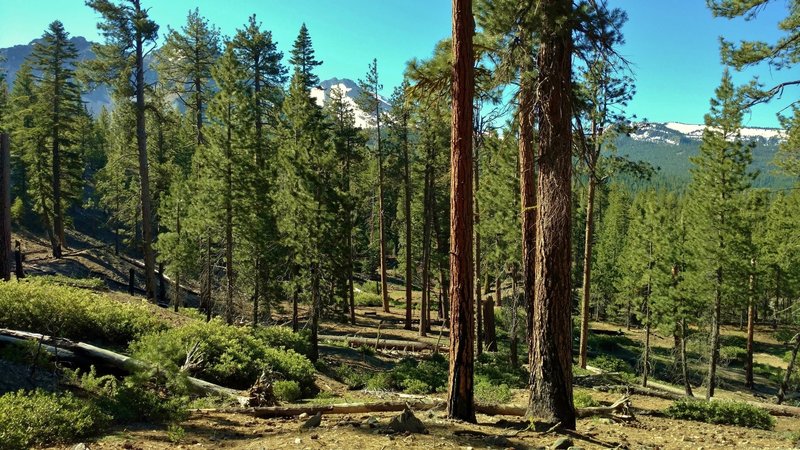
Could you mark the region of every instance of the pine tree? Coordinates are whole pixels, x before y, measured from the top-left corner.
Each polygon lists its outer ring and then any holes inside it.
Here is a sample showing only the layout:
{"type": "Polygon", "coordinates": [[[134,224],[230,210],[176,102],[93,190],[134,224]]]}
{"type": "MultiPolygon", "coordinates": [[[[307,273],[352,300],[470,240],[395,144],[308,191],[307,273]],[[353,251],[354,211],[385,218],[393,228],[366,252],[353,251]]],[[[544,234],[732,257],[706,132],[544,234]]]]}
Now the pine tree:
{"type": "Polygon", "coordinates": [[[95,82],[104,82],[112,86],[118,99],[135,97],[135,117],[141,204],[141,217],[145,271],[146,298],[156,299],[155,256],[152,247],[154,240],[153,215],[151,203],[147,142],[147,135],[145,129],[145,70],[144,58],[146,51],[145,46],[156,41],[159,26],[149,18],[148,10],[142,8],[140,0],[129,0],[119,3],[108,0],[88,0],[86,4],[102,16],[102,21],[97,24],[106,44],[92,46],[96,58],[87,64],[92,78],[95,82]]]}
{"type": "Polygon", "coordinates": [[[373,59],[364,80],[358,80],[363,93],[357,100],[359,107],[368,113],[375,126],[374,152],[377,158],[378,174],[378,209],[377,213],[379,228],[379,259],[381,286],[381,292],[384,312],[389,312],[389,304],[386,262],[386,225],[384,203],[385,199],[384,172],[384,155],[382,147],[381,120],[383,113],[382,101],[379,92],[384,87],[380,84],[377,66],[377,59],[373,59]]]}
{"type": "Polygon", "coordinates": [[[212,68],[220,55],[220,32],[199,14],[199,10],[196,8],[188,13],[186,25],[179,30],[169,29],[164,45],[157,54],[159,78],[166,84],[171,93],[175,94],[193,117],[197,144],[204,143],[203,129],[207,105],[213,93],[212,76],[212,68]]]}
{"type": "Polygon", "coordinates": [[[298,36],[294,42],[289,63],[296,67],[301,77],[303,85],[309,90],[319,84],[319,77],[313,73],[314,68],[324,63],[321,61],[317,61],[314,54],[314,51],[309,33],[304,22],[301,26],[298,36]]]}
{"type": "Polygon", "coordinates": [[[64,213],[66,200],[62,192],[64,166],[69,162],[61,162],[66,156],[74,157],[79,155],[67,153],[71,145],[70,134],[75,125],[75,120],[80,113],[80,96],[75,79],[74,64],[77,57],[77,51],[60,21],[53,21],[41,38],[34,46],[30,57],[34,68],[39,74],[40,81],[38,86],[40,93],[38,100],[43,103],[41,107],[43,114],[41,126],[46,130],[49,139],[51,169],[48,177],[52,184],[50,191],[52,198],[49,202],[52,206],[52,233],[55,238],[52,250],[53,257],[59,258],[65,245],[64,232],[64,213]]]}
{"type": "Polygon", "coordinates": [[[690,229],[693,250],[691,274],[695,291],[698,295],[708,300],[711,306],[711,331],[707,399],[713,397],[716,384],[716,371],[719,354],[719,333],[723,303],[728,307],[737,303],[737,296],[747,292],[749,258],[742,242],[742,220],[740,212],[743,205],[743,193],[749,188],[754,175],[747,171],[752,158],[752,147],[741,140],[739,133],[742,118],[741,101],[734,88],[730,74],[726,71],[711,103],[711,110],[705,120],[706,127],[704,131],[699,155],[691,159],[693,164],[690,188],[690,203],[692,222],[690,229]]]}
{"type": "Polygon", "coordinates": [[[631,195],[624,186],[613,182],[607,189],[607,203],[600,217],[596,238],[595,257],[592,261],[592,276],[596,301],[595,308],[595,314],[596,320],[606,317],[607,309],[613,302],[617,294],[616,287],[623,272],[620,268],[619,260],[624,248],[629,221],[629,209],[631,202],[631,195]]]}

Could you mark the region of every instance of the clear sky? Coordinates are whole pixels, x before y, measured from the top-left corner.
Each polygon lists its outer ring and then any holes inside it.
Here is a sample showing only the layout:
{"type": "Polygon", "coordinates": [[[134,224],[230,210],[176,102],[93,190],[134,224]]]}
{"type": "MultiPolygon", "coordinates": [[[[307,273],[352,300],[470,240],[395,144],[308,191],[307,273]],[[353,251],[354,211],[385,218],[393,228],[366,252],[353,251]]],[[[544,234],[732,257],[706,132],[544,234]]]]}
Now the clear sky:
{"type": "MultiPolygon", "coordinates": [[[[321,79],[334,77],[358,79],[363,76],[371,59],[377,57],[386,96],[400,82],[406,61],[413,57],[428,58],[436,41],[450,34],[450,0],[440,0],[143,0],[165,35],[168,26],[178,29],[185,21],[186,13],[195,6],[226,35],[232,35],[254,12],[265,28],[271,30],[281,50],[287,54],[302,22],[308,25],[318,58],[325,62],[317,71],[321,79]]],[[[621,51],[631,62],[637,84],[637,94],[629,109],[639,117],[654,121],[673,121],[701,123],[722,71],[718,53],[718,36],[723,35],[733,39],[773,39],[778,35],[776,23],[786,12],[788,2],[777,0],[753,22],[713,19],[703,0],[610,0],[612,5],[626,9],[630,20],[623,29],[627,42],[621,51]]],[[[0,48],[25,43],[39,36],[52,20],[59,19],[73,36],[84,36],[90,40],[99,40],[95,25],[98,16],[80,0],[0,0],[0,16],[5,19],[0,34],[0,48]]],[[[758,107],[744,119],[748,126],[778,126],[774,114],[790,102],[785,100],[758,107]]],[[[745,82],[756,72],[767,86],[788,78],[789,74],[761,69],[734,76],[737,82],[745,82]]],[[[797,97],[797,92],[787,92],[786,97],[797,97]]]]}

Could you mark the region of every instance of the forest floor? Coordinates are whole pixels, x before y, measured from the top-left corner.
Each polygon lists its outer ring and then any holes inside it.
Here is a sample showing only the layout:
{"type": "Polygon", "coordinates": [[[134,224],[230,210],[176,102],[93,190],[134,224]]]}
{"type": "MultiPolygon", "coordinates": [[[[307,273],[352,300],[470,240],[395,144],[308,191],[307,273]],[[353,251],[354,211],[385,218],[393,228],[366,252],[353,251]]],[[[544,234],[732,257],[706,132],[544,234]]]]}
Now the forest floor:
{"type": "MultiPolygon", "coordinates": [[[[800,448],[800,418],[778,417],[773,431],[668,419],[661,413],[672,401],[635,394],[630,397],[637,419],[629,422],[616,422],[603,418],[580,419],[574,432],[550,432],[532,430],[518,417],[478,415],[476,424],[447,420],[442,409],[414,411],[428,429],[428,434],[391,434],[384,428],[397,413],[326,415],[318,428],[302,430],[303,418],[260,419],[244,415],[219,412],[194,412],[184,421],[179,432],[162,425],[142,424],[114,429],[104,436],[84,443],[91,449],[237,448],[246,449],[309,449],[474,448],[506,448],[529,449],[549,448],[559,437],[569,437],[576,448],[665,449],[781,449],[800,448]]],[[[47,243],[32,235],[14,236],[22,241],[28,274],[62,275],[74,278],[99,278],[105,281],[112,297],[122,301],[141,301],[127,294],[127,268],[133,267],[131,261],[113,256],[113,250],[80,235],[71,237],[71,247],[61,261],[49,259],[47,243]]],[[[390,314],[377,307],[358,307],[356,326],[333,319],[322,321],[320,334],[354,336],[415,341],[446,346],[450,337],[435,320],[427,337],[419,337],[417,330],[403,330],[402,289],[394,285],[389,292],[393,300],[390,314]]],[[[782,357],[787,348],[769,326],[757,329],[755,361],[763,370],[757,371],[755,391],[743,389],[743,369],[734,361],[722,364],[718,398],[769,402],[777,387],[775,374],[787,366],[782,357]]],[[[321,347],[322,360],[329,366],[342,365],[360,366],[376,372],[388,369],[402,356],[419,357],[400,350],[386,350],[368,353],[323,340],[321,347]]],[[[395,393],[363,390],[352,390],[329,374],[318,373],[315,384],[323,394],[303,402],[313,404],[403,400],[395,393]]],[[[620,344],[611,354],[636,366],[644,337],[643,330],[626,330],[612,324],[592,323],[591,329],[621,332],[620,344]]],[[[672,360],[672,338],[656,334],[652,339],[656,381],[664,383],[672,360]]],[[[704,396],[700,377],[705,365],[698,347],[705,338],[696,336],[697,343],[689,345],[690,357],[697,379],[693,380],[695,396],[704,396]]],[[[602,404],[609,404],[618,399],[621,394],[601,392],[578,386],[575,392],[587,394],[602,404]]],[[[723,346],[741,344],[745,333],[736,326],[723,329],[723,346]]],[[[527,401],[527,391],[516,389],[509,404],[523,407],[527,401]]],[[[161,308],[158,313],[177,325],[186,317],[161,308]]],[[[289,322],[287,305],[280,311],[273,311],[273,320],[278,323],[289,322]]],[[[435,399],[444,399],[443,392],[428,396],[435,399]]],[[[74,448],[75,444],[53,448],[74,448]]]]}

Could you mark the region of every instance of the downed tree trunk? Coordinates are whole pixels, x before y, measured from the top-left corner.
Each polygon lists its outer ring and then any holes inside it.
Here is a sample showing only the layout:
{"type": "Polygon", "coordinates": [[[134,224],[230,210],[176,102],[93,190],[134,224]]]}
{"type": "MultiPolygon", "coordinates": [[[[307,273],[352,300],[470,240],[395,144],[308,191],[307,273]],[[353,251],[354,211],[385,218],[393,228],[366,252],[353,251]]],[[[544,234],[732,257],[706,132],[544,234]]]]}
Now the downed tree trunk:
{"type": "MultiPolygon", "coordinates": [[[[378,339],[366,337],[326,335],[319,335],[319,339],[338,342],[345,342],[349,345],[363,345],[376,348],[391,349],[406,349],[414,351],[421,351],[425,350],[432,351],[437,351],[437,345],[424,342],[386,339],[378,339]]],[[[447,352],[447,347],[438,346],[438,351],[443,352],[447,352]]]]}
{"type": "MultiPolygon", "coordinates": [[[[241,414],[261,418],[269,418],[295,416],[303,414],[313,415],[318,413],[327,414],[358,414],[384,412],[399,412],[408,408],[417,410],[424,409],[430,410],[444,408],[446,402],[436,399],[419,399],[412,401],[390,401],[367,403],[349,403],[326,405],[298,405],[246,408],[196,409],[190,412],[197,413],[215,413],[219,412],[241,414]]],[[[577,408],[576,412],[579,417],[606,416],[625,419],[629,419],[633,416],[619,414],[627,413],[630,406],[630,402],[627,395],[610,406],[603,407],[577,408]]],[[[484,404],[475,404],[476,413],[493,416],[500,415],[525,417],[528,409],[523,406],[484,404]]]]}
{"type": "MultiPolygon", "coordinates": [[[[105,349],[81,342],[29,332],[0,328],[0,334],[5,342],[20,341],[28,341],[39,342],[44,345],[58,349],[64,349],[70,351],[76,360],[85,360],[93,364],[98,364],[122,370],[129,373],[137,369],[148,367],[146,363],[105,349]]],[[[221,395],[238,399],[242,395],[239,391],[221,386],[189,376],[186,381],[196,390],[203,393],[221,395]]]]}

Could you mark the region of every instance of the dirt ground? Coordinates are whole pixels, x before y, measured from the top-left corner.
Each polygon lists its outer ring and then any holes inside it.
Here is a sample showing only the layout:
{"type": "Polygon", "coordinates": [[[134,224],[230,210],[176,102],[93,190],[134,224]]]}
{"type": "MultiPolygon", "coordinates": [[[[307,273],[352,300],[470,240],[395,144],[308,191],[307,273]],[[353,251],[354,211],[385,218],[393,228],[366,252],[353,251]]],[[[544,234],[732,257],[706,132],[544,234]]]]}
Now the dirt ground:
{"type": "MultiPolygon", "coordinates": [[[[571,437],[574,446],[586,449],[603,449],[612,448],[638,450],[683,449],[783,449],[800,448],[800,442],[792,442],[792,433],[800,432],[800,419],[779,417],[775,431],[765,431],[674,420],[648,415],[669,405],[669,401],[633,395],[632,405],[640,411],[635,422],[613,423],[606,419],[591,418],[579,420],[576,432],[557,434],[523,430],[527,425],[515,417],[494,417],[479,415],[475,424],[447,420],[443,411],[415,411],[416,415],[424,422],[429,434],[391,434],[382,429],[396,413],[324,416],[320,428],[301,430],[302,418],[262,419],[230,414],[195,414],[182,424],[185,435],[177,436],[164,429],[144,426],[120,429],[96,441],[86,443],[89,449],[152,449],[185,448],[278,449],[440,449],[493,448],[542,449],[552,445],[560,436],[571,437]],[[380,423],[375,429],[365,423],[372,416],[380,423]]],[[[592,392],[593,398],[610,403],[616,395],[592,392]]],[[[524,392],[520,391],[515,401],[524,400],[524,392]]]]}

